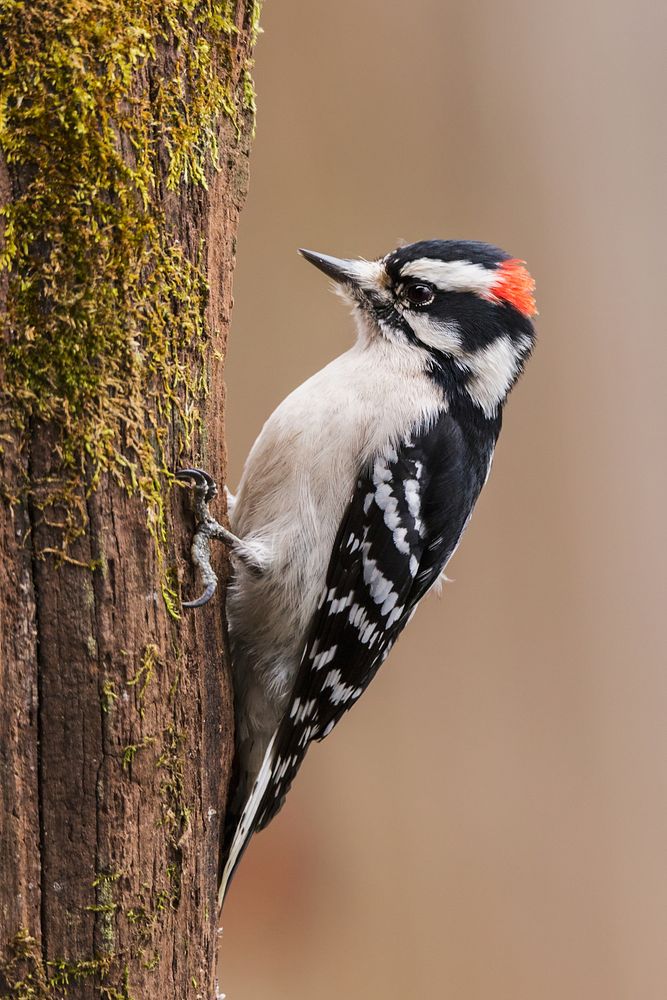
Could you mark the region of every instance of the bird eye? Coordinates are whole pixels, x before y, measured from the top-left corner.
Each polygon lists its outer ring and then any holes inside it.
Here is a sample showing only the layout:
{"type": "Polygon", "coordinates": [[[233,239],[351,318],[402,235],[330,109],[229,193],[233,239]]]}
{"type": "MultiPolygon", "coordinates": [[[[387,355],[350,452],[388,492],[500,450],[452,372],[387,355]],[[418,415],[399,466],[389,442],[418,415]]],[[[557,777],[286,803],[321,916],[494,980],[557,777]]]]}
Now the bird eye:
{"type": "Polygon", "coordinates": [[[404,287],[403,296],[412,306],[424,306],[429,304],[434,300],[435,294],[433,287],[429,284],[421,282],[414,282],[404,287]]]}

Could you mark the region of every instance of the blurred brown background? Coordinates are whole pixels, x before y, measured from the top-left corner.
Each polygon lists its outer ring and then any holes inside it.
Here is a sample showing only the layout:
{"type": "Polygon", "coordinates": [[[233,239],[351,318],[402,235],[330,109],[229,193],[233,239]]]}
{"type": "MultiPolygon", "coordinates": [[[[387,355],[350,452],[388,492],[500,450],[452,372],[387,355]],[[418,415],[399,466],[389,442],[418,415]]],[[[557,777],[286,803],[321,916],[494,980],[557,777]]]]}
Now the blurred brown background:
{"type": "Polygon", "coordinates": [[[264,419],[289,390],[350,344],[354,334],[344,306],[328,292],[326,279],[296,256],[298,245],[339,255],[381,255],[402,239],[465,237],[492,241],[527,259],[538,284],[539,348],[508,407],[494,469],[441,597],[427,600],[367,694],[326,743],[312,749],[284,811],[252,844],[233,885],[224,916],[221,983],[231,1000],[403,1000],[407,997],[479,1000],[663,1000],[667,995],[667,671],[665,667],[665,309],[664,194],[665,6],[639,0],[473,2],[345,0],[327,4],[269,0],[265,7],[256,65],[259,111],[249,204],[242,219],[228,375],[228,414],[231,486],[264,419]]]}

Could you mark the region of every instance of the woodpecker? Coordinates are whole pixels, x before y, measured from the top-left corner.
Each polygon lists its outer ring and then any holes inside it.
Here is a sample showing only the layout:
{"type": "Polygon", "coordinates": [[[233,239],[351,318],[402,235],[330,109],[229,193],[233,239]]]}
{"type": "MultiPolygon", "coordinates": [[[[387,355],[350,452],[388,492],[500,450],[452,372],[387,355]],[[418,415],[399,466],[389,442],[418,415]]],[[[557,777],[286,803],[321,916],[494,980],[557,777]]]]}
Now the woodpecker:
{"type": "Polygon", "coordinates": [[[534,346],[534,283],[524,262],[491,245],[474,241],[430,240],[399,247],[378,260],[342,259],[302,249],[300,254],[332,280],[352,308],[357,328],[356,344],[293,391],[269,417],[248,456],[236,496],[228,495],[229,530],[216,522],[207,509],[216,492],[215,482],[201,469],[182,469],[176,477],[195,483],[197,527],[191,551],[205,587],[202,597],[186,606],[199,606],[211,597],[217,582],[209,561],[209,539],[220,538],[230,549],[233,572],[227,603],[236,717],[236,786],[231,823],[225,839],[218,903],[221,907],[229,881],[252,834],[266,826],[280,808],[312,740],[322,740],[362,695],[425,594],[436,586],[459,543],[490,469],[505,402],[534,346]]]}

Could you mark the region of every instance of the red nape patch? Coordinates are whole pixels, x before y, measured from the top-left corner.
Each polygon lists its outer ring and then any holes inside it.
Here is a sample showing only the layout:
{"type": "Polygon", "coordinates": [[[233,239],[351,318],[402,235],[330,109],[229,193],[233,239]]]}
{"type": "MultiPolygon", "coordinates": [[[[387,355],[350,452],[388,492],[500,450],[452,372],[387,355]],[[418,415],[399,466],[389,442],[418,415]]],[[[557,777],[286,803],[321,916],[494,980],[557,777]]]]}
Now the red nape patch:
{"type": "Polygon", "coordinates": [[[491,293],[499,299],[507,302],[527,317],[530,318],[537,315],[536,304],[534,296],[535,282],[525,266],[525,261],[517,259],[511,259],[502,263],[497,269],[497,279],[491,288],[491,293]]]}

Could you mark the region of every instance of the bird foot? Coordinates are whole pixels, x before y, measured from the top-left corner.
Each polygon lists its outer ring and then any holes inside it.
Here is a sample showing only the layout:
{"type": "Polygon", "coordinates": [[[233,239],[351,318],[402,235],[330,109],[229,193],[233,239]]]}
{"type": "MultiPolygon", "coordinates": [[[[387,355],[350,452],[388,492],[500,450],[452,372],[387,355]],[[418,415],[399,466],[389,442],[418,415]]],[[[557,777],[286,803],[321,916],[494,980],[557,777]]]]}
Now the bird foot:
{"type": "Polygon", "coordinates": [[[177,471],[175,476],[177,480],[194,484],[196,529],[191,546],[192,559],[198,570],[204,589],[202,594],[195,600],[182,602],[182,606],[188,608],[196,608],[208,603],[217,589],[218,579],[210,560],[210,538],[216,537],[226,540],[226,536],[230,534],[209,514],[208,505],[218,494],[218,489],[215,481],[211,475],[199,468],[185,468],[177,471]]]}

